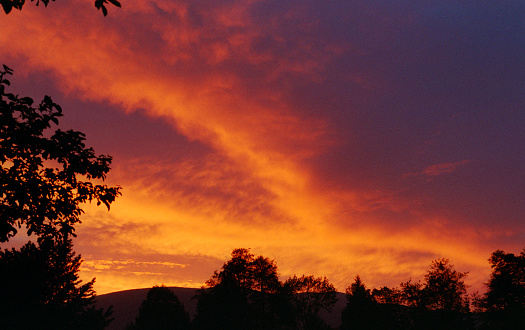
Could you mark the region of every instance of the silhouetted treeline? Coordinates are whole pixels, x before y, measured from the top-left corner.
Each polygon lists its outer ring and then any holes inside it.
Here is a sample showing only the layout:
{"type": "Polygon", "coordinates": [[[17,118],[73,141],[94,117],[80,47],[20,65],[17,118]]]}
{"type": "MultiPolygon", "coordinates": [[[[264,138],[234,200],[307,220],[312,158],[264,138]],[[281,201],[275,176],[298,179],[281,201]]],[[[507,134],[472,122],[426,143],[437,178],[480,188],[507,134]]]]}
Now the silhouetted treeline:
{"type": "Polygon", "coordinates": [[[283,283],[279,281],[276,262],[262,256],[255,256],[246,249],[235,249],[232,253],[232,258],[223,265],[222,269],[214,274],[197,296],[198,301],[197,314],[193,322],[193,329],[322,329],[327,327],[319,316],[319,311],[323,309],[330,310],[335,302],[335,288],[325,279],[304,276],[300,278],[294,277],[283,283]],[[317,295],[315,300],[313,294],[317,295]]]}
{"type": "MultiPolygon", "coordinates": [[[[255,256],[247,249],[235,249],[232,253],[232,258],[224,264],[220,271],[216,271],[194,298],[198,300],[196,315],[191,323],[183,306],[168,288],[154,286],[140,308],[139,315],[129,329],[327,329],[333,329],[320,316],[320,310],[330,311],[337,301],[335,288],[326,278],[310,276],[294,276],[283,282],[279,281],[276,262],[262,256],[255,256]]],[[[464,280],[468,273],[456,271],[447,258],[433,261],[422,281],[406,281],[396,288],[383,287],[369,290],[358,275],[346,289],[346,305],[341,314],[340,329],[525,329],[525,250],[519,256],[498,251],[494,252],[489,260],[493,270],[484,295],[468,297],[464,280]]]]}

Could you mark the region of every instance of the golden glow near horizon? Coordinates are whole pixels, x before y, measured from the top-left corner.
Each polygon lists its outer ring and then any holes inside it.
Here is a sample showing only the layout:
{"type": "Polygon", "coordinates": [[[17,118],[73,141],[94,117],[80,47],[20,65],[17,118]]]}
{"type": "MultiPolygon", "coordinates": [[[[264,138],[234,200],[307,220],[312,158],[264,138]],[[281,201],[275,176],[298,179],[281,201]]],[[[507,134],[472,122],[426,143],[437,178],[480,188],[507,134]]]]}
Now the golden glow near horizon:
{"type": "MultiPolygon", "coordinates": [[[[453,61],[443,54],[422,58],[437,41],[424,29],[425,44],[415,45],[401,37],[426,19],[414,7],[411,19],[392,11],[390,19],[379,22],[360,21],[347,9],[328,8],[318,15],[312,4],[248,2],[194,4],[186,1],[133,1],[103,18],[87,1],[54,2],[45,9],[27,4],[22,12],[13,12],[0,20],[0,59],[14,69],[13,90],[22,85],[30,92],[34,85],[25,80],[39,77],[50,84],[36,86],[38,91],[52,96],[64,109],[64,122],[71,120],[95,145],[96,152],[115,156],[108,183],[122,185],[123,193],[109,212],[88,204],[75,240],[75,249],[83,255],[82,277],[86,280],[96,277],[95,289],[99,294],[160,284],[199,288],[228,258],[232,249],[242,247],[276,260],[282,277],[306,274],[328,277],[341,292],[359,275],[368,287],[395,286],[404,281],[421,279],[433,259],[448,257],[459,271],[468,271],[471,290],[482,290],[490,270],[487,259],[496,248],[519,252],[525,230],[514,220],[520,217],[515,195],[509,194],[506,205],[499,205],[503,199],[490,200],[484,190],[503,191],[485,176],[498,166],[486,151],[476,149],[477,131],[478,111],[491,114],[491,108],[473,109],[478,92],[454,73],[453,61]],[[459,85],[472,103],[465,106],[447,86],[435,86],[436,77],[459,85]],[[506,208],[516,210],[505,218],[484,218],[506,208]],[[450,75],[426,71],[444,64],[450,75]],[[389,41],[396,37],[401,46],[389,41]],[[363,32],[367,40],[356,38],[363,32]]],[[[351,10],[364,10],[366,2],[351,10]]],[[[495,136],[491,149],[499,144],[495,136]]]]}

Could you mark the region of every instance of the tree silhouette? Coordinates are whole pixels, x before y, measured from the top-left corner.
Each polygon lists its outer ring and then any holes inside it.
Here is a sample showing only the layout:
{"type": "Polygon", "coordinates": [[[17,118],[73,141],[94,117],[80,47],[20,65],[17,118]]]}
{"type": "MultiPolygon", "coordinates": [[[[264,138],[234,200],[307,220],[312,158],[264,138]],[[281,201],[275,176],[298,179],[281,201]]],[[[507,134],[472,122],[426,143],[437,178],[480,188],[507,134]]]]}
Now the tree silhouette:
{"type": "Polygon", "coordinates": [[[412,325],[405,312],[399,304],[399,290],[383,287],[379,290],[375,289],[371,292],[357,275],[355,280],[346,290],[347,304],[342,312],[341,319],[342,322],[341,329],[411,329],[412,325]]]}
{"type": "Polygon", "coordinates": [[[175,294],[168,288],[164,286],[155,286],[149,290],[146,298],[142,303],[139,309],[139,314],[134,323],[127,327],[130,330],[147,330],[151,329],[160,330],[185,330],[190,328],[190,318],[183,305],[175,294]]]}
{"type": "Polygon", "coordinates": [[[194,326],[199,329],[269,329],[274,328],[283,311],[281,307],[284,306],[280,292],[281,284],[278,278],[277,267],[274,261],[262,256],[255,257],[248,249],[241,248],[232,250],[232,258],[223,265],[220,271],[215,271],[213,276],[206,282],[206,286],[198,294],[197,314],[194,321],[194,326]]]}
{"type": "Polygon", "coordinates": [[[274,293],[278,291],[281,285],[278,279],[277,268],[275,261],[269,259],[262,256],[255,257],[248,249],[241,248],[232,250],[232,258],[224,264],[220,272],[215,271],[211,279],[206,282],[207,287],[213,287],[220,284],[224,284],[238,286],[242,288],[265,293],[274,293]]]}
{"type": "Polygon", "coordinates": [[[210,288],[201,289],[195,297],[198,301],[197,306],[197,312],[192,324],[192,327],[196,329],[241,329],[252,329],[252,323],[250,319],[250,315],[248,298],[243,288],[239,286],[233,285],[227,282],[223,282],[210,288]]]}
{"type": "Polygon", "coordinates": [[[252,288],[253,284],[253,264],[255,257],[248,249],[242,248],[234,249],[231,254],[232,258],[223,265],[220,272],[215,271],[213,276],[205,283],[209,287],[213,287],[219,284],[224,284],[238,286],[244,288],[252,288]]]}
{"type": "Polygon", "coordinates": [[[463,312],[469,311],[469,302],[466,290],[466,286],[463,279],[467,276],[468,273],[462,273],[455,270],[448,259],[443,258],[432,262],[431,267],[425,276],[425,282],[423,290],[424,303],[427,308],[434,310],[445,310],[463,312]]]}
{"type": "Polygon", "coordinates": [[[486,309],[490,310],[500,310],[520,308],[525,308],[525,250],[519,255],[515,255],[511,253],[508,254],[501,250],[494,251],[489,260],[492,270],[489,282],[487,284],[488,290],[485,296],[486,309]]]}
{"type": "Polygon", "coordinates": [[[70,329],[104,329],[110,322],[111,309],[105,312],[94,307],[94,292],[93,287],[94,279],[87,283],[81,285],[78,274],[82,260],[80,255],[76,256],[72,249],[71,239],[60,241],[52,239],[40,240],[38,246],[30,241],[19,250],[0,250],[0,317],[2,329],[47,329],[51,330],[70,329]]]}
{"type": "Polygon", "coordinates": [[[412,282],[412,280],[401,284],[401,302],[405,305],[412,308],[411,313],[411,317],[415,328],[426,329],[465,329],[471,327],[470,320],[467,314],[469,311],[469,300],[466,291],[466,285],[463,280],[468,274],[456,271],[448,259],[443,258],[433,261],[422,282],[412,282]]]}
{"type": "Polygon", "coordinates": [[[462,312],[467,312],[469,309],[469,301],[466,290],[466,285],[463,279],[469,274],[456,271],[448,259],[443,258],[433,261],[427,273],[424,277],[424,282],[412,282],[412,280],[401,284],[400,294],[402,303],[411,307],[419,307],[432,310],[444,310],[462,312]]]}
{"type": "Polygon", "coordinates": [[[376,325],[371,322],[375,316],[375,302],[370,291],[361,280],[360,276],[356,276],[354,282],[346,290],[347,304],[342,313],[342,322],[341,329],[374,329],[376,325]]]}
{"type": "Polygon", "coordinates": [[[424,307],[422,300],[423,298],[422,293],[423,285],[419,282],[412,282],[412,278],[408,281],[400,284],[401,289],[400,290],[401,302],[405,305],[411,307],[424,307]]]}
{"type": "MultiPolygon", "coordinates": [[[[23,5],[25,4],[25,0],[0,0],[0,4],[1,4],[3,8],[5,13],[8,14],[12,11],[12,9],[22,10],[23,5]]],[[[108,15],[107,14],[107,8],[104,6],[109,3],[110,3],[118,7],[122,7],[121,6],[120,2],[116,0],[95,0],[94,4],[96,8],[101,10],[104,16],[108,15]]],[[[37,6],[42,2],[46,8],[50,1],[50,0],[36,0],[37,6]]],[[[31,0],[33,3],[35,0],[31,0]]],[[[52,0],[51,1],[56,1],[52,0]]]]}
{"type": "Polygon", "coordinates": [[[336,290],[334,286],[324,277],[304,276],[298,277],[295,275],[284,282],[284,289],[288,296],[292,305],[295,317],[296,328],[301,329],[320,329],[327,326],[319,316],[319,312],[323,310],[330,312],[337,301],[336,290]]]}
{"type": "Polygon", "coordinates": [[[478,304],[487,312],[487,328],[494,328],[508,329],[519,328],[525,328],[525,249],[518,255],[516,255],[499,250],[493,252],[489,260],[492,268],[492,272],[487,287],[488,289],[484,296],[478,304]]]}
{"type": "Polygon", "coordinates": [[[94,150],[84,145],[85,135],[80,132],[71,130],[65,131],[58,129],[52,134],[48,130],[53,124],[58,126],[58,119],[62,114],[62,108],[47,95],[39,105],[33,106],[33,99],[24,97],[5,92],[10,83],[6,76],[12,74],[12,70],[4,65],[0,75],[0,185],[2,193],[0,197],[0,242],[5,242],[15,235],[22,225],[26,226],[28,235],[34,234],[40,237],[55,237],[62,239],[74,234],[74,225],[80,222],[79,217],[83,211],[80,207],[81,203],[95,200],[97,205],[104,204],[109,209],[110,205],[120,193],[120,187],[110,187],[100,184],[93,184],[93,180],[104,180],[109,170],[112,158],[104,155],[96,156],[94,150]]]}
{"type": "Polygon", "coordinates": [[[257,308],[256,319],[259,323],[258,328],[272,328],[276,318],[274,314],[275,295],[279,293],[282,285],[278,278],[277,266],[274,260],[271,260],[262,256],[258,256],[250,263],[252,281],[251,288],[251,298],[257,308]]]}
{"type": "Polygon", "coordinates": [[[395,288],[390,288],[386,286],[384,286],[379,289],[373,289],[372,292],[372,296],[374,300],[378,303],[383,304],[400,304],[402,301],[401,291],[399,289],[395,288]]]}

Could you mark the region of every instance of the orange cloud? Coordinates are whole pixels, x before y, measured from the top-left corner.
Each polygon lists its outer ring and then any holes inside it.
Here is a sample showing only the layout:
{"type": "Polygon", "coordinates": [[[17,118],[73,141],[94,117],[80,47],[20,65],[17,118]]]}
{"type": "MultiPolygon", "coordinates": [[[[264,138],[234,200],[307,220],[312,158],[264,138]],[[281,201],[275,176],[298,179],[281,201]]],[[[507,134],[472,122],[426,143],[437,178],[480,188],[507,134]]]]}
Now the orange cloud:
{"type": "MultiPolygon", "coordinates": [[[[144,118],[160,118],[185,138],[209,147],[203,152],[168,160],[158,155],[167,151],[158,149],[153,155],[115,158],[109,180],[124,187],[123,195],[108,214],[88,205],[75,245],[86,259],[82,272],[85,278],[96,276],[98,293],[161,284],[199,287],[227,259],[232,248],[251,247],[253,252],[276,259],[283,277],[295,274],[326,275],[342,291],[359,273],[369,286],[396,285],[411,278],[420,278],[434,257],[450,257],[462,271],[471,271],[476,281],[489,274],[486,261],[494,244],[484,245],[486,238],[494,243],[502,232],[468,223],[452,209],[449,213],[438,211],[432,195],[420,193],[418,183],[402,181],[407,167],[424,169],[404,176],[432,178],[455,171],[473,161],[469,160],[426,166],[409,158],[412,145],[402,139],[396,150],[389,149],[401,130],[389,121],[388,113],[369,115],[371,105],[390,109],[400,95],[390,91],[386,73],[374,71],[370,61],[386,50],[380,41],[387,38],[374,30],[373,46],[365,50],[362,40],[345,40],[347,22],[334,26],[308,5],[280,3],[266,9],[263,1],[236,2],[136,1],[104,18],[82,1],[73,1],[43,11],[33,5],[0,21],[0,45],[18,75],[35,72],[50,77],[67,100],[80,100],[111,106],[126,114],[144,111],[144,118]]],[[[105,112],[93,110],[92,116],[105,120],[105,112]]],[[[152,150],[158,148],[156,141],[146,141],[152,150]]],[[[396,65],[387,57],[384,67],[396,65]]]]}

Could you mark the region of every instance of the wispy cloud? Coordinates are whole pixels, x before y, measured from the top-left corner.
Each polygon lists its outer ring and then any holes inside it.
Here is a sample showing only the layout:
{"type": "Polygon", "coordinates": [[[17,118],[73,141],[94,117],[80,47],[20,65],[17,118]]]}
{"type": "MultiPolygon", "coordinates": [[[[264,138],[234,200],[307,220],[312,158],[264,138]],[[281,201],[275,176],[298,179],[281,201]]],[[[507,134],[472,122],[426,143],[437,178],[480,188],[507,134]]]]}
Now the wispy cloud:
{"type": "Polygon", "coordinates": [[[72,106],[64,109],[65,118],[77,116],[79,125],[89,126],[100,147],[118,151],[109,180],[125,188],[109,214],[88,205],[75,245],[86,259],[85,276],[96,276],[100,292],[156,284],[201,285],[236,247],[251,247],[253,252],[275,258],[283,276],[305,273],[328,276],[341,291],[358,272],[371,285],[393,285],[422,273],[433,257],[447,256],[480,278],[489,272],[482,266],[492,249],[519,246],[524,233],[513,230],[522,218],[521,189],[515,185],[523,175],[515,149],[508,146],[509,137],[518,137],[523,95],[516,67],[521,66],[519,28],[512,21],[492,17],[512,17],[513,10],[496,4],[464,11],[428,2],[402,5],[355,1],[322,3],[315,1],[135,1],[103,18],[87,1],[57,2],[45,9],[31,5],[0,20],[2,57],[15,71],[17,81],[29,87],[24,77],[42,76],[49,85],[36,87],[46,93],[56,94],[72,106]],[[486,20],[469,15],[487,10],[486,20]],[[489,195],[508,196],[494,204],[489,195]],[[141,137],[136,127],[147,127],[141,137]]]}
{"type": "Polygon", "coordinates": [[[404,175],[405,177],[420,176],[434,177],[435,176],[451,173],[457,170],[457,169],[473,162],[474,161],[465,159],[460,161],[454,162],[450,162],[435,164],[425,167],[421,172],[409,173],[404,175]]]}

